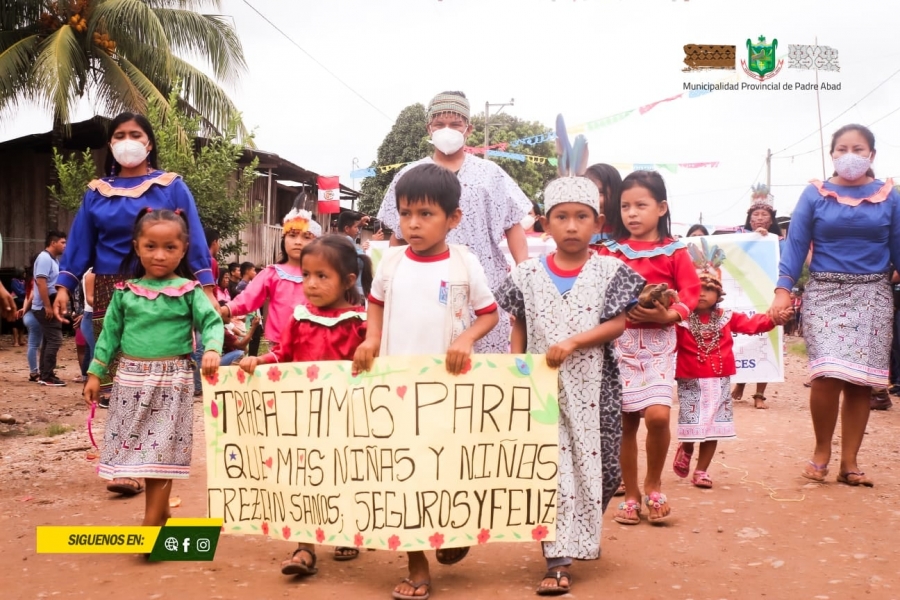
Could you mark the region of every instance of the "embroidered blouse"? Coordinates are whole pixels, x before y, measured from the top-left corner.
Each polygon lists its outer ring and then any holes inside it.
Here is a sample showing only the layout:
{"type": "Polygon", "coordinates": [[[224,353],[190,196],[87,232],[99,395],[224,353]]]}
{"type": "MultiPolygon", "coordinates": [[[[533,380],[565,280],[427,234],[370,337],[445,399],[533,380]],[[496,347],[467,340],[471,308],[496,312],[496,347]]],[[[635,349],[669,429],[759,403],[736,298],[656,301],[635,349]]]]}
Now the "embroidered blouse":
{"type": "Polygon", "coordinates": [[[201,333],[204,349],[222,353],[224,330],[222,320],[207,298],[198,282],[180,278],[167,280],[137,279],[117,284],[106,314],[102,331],[97,343],[89,372],[103,379],[108,374],[108,366],[119,351],[134,358],[151,359],[189,355],[193,349],[192,328],[201,333]]]}
{"type": "Polygon", "coordinates": [[[298,306],[294,309],[293,318],[283,331],[280,344],[272,351],[260,357],[262,363],[287,362],[306,362],[328,360],[351,360],[358,346],[365,340],[367,325],[365,308],[356,306],[338,309],[322,309],[308,304],[298,306]]]}
{"type": "MultiPolygon", "coordinates": [[[[608,240],[601,245],[593,247],[602,255],[612,256],[621,260],[645,279],[647,284],[659,284],[664,283],[678,292],[679,302],[669,307],[680,315],[682,320],[686,320],[699,301],[700,287],[699,279],[687,248],[683,242],[667,239],[662,242],[626,240],[620,241],[608,240]]],[[[634,323],[629,320],[627,328],[659,328],[667,326],[656,323],[634,323]]]]}
{"type": "MultiPolygon", "coordinates": [[[[677,346],[676,379],[692,379],[726,377],[736,374],[736,368],[733,350],[733,334],[742,334],[753,335],[771,331],[776,325],[766,314],[762,313],[751,316],[729,310],[716,309],[722,313],[719,322],[721,335],[717,351],[713,349],[709,356],[704,356],[704,362],[699,362],[699,350],[697,341],[689,327],[689,321],[685,320],[676,324],[677,346]],[[716,367],[721,370],[716,373],[716,367]]],[[[710,321],[710,314],[700,316],[701,323],[706,324],[710,321]]]]}
{"type": "Polygon", "coordinates": [[[120,271],[121,263],[132,247],[132,231],[138,214],[143,208],[183,210],[188,224],[189,232],[188,262],[191,270],[203,286],[216,283],[210,268],[210,257],[203,229],[193,197],[179,175],[158,170],[141,177],[112,177],[91,181],[67,238],[69,243],[60,261],[60,274],[57,284],[73,292],[84,273],[92,266],[96,275],[117,275],[120,271]]]}
{"type": "Polygon", "coordinates": [[[847,187],[828,182],[814,181],[803,191],[791,217],[791,221],[779,268],[779,278],[775,287],[791,290],[799,277],[812,242],[813,249],[810,271],[855,274],[872,274],[889,273],[891,264],[900,265],[900,194],[893,188],[893,181],[883,182],[877,180],[862,186],[847,187]]]}
{"type": "Polygon", "coordinates": [[[260,309],[268,299],[269,303],[268,313],[264,329],[265,339],[275,343],[280,342],[283,329],[289,324],[295,307],[307,303],[302,284],[302,273],[300,269],[285,263],[267,266],[250,282],[241,294],[226,304],[233,316],[241,316],[260,309]]]}

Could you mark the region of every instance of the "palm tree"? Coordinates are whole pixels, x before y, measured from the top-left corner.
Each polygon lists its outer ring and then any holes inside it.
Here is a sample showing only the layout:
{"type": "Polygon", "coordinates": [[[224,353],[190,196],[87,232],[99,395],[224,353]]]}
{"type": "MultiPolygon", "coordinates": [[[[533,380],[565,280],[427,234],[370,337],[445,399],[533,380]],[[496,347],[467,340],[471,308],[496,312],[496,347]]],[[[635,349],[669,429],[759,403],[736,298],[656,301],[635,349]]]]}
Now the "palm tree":
{"type": "Polygon", "coordinates": [[[220,9],[220,0],[7,0],[0,4],[0,116],[24,103],[37,104],[53,112],[55,132],[60,138],[68,129],[75,104],[86,95],[94,105],[95,111],[111,116],[124,110],[145,113],[149,102],[155,103],[165,112],[168,108],[167,96],[174,87],[180,86],[182,108],[200,116],[207,128],[223,132],[236,114],[235,107],[218,82],[233,84],[246,67],[241,45],[235,31],[225,16],[198,13],[207,5],[220,9]],[[212,76],[187,61],[185,56],[197,60],[212,76]]]}

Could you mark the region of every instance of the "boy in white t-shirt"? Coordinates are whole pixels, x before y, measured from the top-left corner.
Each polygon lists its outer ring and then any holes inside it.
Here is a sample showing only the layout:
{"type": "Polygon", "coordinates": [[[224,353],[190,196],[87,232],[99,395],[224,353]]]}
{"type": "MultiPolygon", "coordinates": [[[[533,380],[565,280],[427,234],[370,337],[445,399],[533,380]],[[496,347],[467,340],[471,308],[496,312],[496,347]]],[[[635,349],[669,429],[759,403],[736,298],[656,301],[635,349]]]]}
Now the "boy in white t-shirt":
{"type": "MultiPolygon", "coordinates": [[[[459,206],[461,188],[457,177],[447,169],[434,164],[424,164],[408,171],[396,184],[396,197],[402,235],[410,245],[390,248],[383,256],[374,279],[369,297],[367,338],[357,349],[354,359],[355,372],[369,371],[376,356],[446,354],[446,367],[451,374],[458,374],[463,370],[476,342],[492,330],[499,320],[496,304],[483,269],[475,256],[464,247],[447,245],[446,235],[460,223],[462,216],[459,206]]],[[[398,599],[427,597],[431,590],[428,560],[423,552],[409,552],[409,576],[394,588],[393,597],[398,599]]],[[[464,557],[469,548],[450,548],[437,551],[438,562],[453,564],[464,557]]]]}

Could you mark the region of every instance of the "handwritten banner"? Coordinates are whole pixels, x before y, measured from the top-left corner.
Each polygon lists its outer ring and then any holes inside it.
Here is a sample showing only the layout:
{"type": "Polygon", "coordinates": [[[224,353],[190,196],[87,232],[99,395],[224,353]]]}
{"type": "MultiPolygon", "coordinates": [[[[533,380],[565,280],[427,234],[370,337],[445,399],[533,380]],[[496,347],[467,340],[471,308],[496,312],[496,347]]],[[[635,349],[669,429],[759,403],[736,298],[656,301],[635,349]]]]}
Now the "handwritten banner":
{"type": "Polygon", "coordinates": [[[223,519],[225,532],[263,535],[283,540],[407,551],[466,546],[489,542],[551,540],[555,538],[558,447],[558,376],[540,355],[475,355],[465,374],[450,377],[440,356],[377,358],[372,372],[353,377],[350,362],[291,363],[261,366],[252,377],[235,367],[221,368],[214,378],[204,378],[204,408],[207,451],[208,516],[223,519]]]}
{"type": "MultiPolygon", "coordinates": [[[[767,311],[772,301],[778,275],[779,251],[779,241],[776,236],[771,234],[764,236],[753,233],[696,237],[685,237],[680,240],[692,246],[692,255],[707,254],[711,256],[718,249],[724,253],[725,260],[715,273],[722,283],[726,295],[721,304],[723,308],[750,314],[754,314],[767,311]]],[[[769,382],[784,382],[784,372],[782,327],[777,327],[772,332],[756,335],[738,335],[733,339],[737,373],[731,380],[736,383],[769,382]]]]}

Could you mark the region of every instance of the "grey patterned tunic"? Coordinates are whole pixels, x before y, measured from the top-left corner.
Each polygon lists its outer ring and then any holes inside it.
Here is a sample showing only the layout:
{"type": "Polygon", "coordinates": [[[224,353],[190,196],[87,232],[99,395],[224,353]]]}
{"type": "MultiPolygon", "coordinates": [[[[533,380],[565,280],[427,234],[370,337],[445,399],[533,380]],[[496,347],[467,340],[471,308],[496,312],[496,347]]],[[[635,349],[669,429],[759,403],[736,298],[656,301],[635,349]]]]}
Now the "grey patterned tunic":
{"type": "MultiPolygon", "coordinates": [[[[599,558],[602,513],[620,482],[621,404],[622,385],[610,343],[603,346],[575,351],[560,367],[560,388],[558,505],[556,541],[543,543],[545,557],[599,558]]],[[[539,259],[531,259],[517,266],[495,295],[499,304],[517,318],[526,320],[528,340],[527,351],[533,353],[545,353],[550,346],[579,333],[587,331],[621,313],[643,288],[645,280],[618,259],[591,254],[570,291],[562,297],[539,259]]]]}

